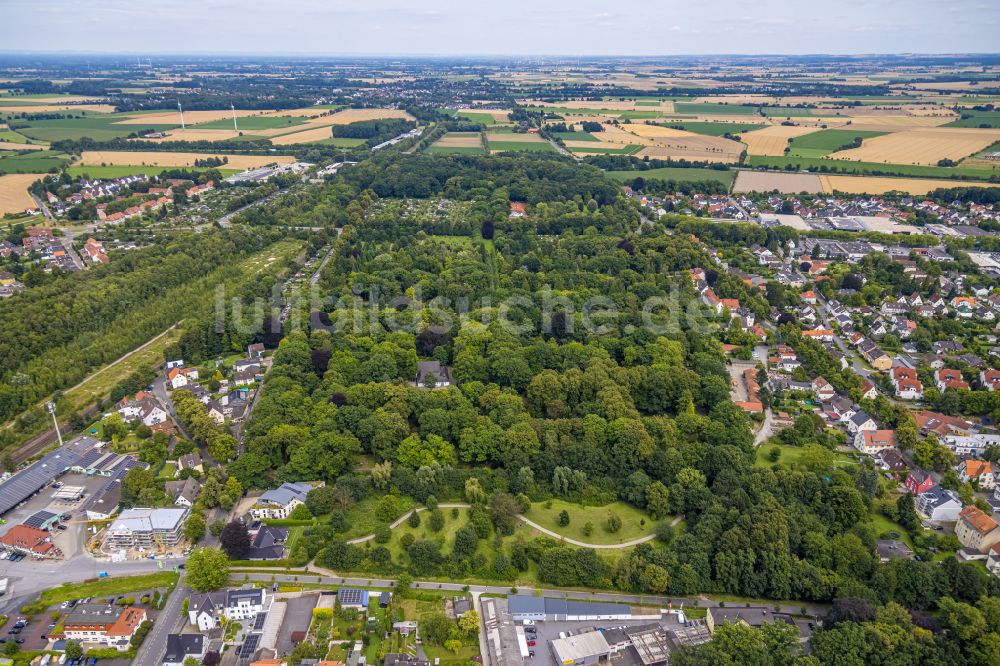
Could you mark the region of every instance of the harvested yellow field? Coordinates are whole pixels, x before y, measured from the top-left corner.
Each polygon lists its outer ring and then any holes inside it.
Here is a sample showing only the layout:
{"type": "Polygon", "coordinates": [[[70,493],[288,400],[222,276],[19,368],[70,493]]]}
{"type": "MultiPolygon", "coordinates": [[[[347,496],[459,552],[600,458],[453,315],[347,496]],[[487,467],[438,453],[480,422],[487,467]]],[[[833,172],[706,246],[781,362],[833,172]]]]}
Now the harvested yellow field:
{"type": "Polygon", "coordinates": [[[802,192],[815,193],[820,193],[824,191],[819,176],[811,174],[764,171],[753,171],[741,170],[737,174],[733,189],[736,193],[757,192],[763,193],[776,190],[781,193],[794,194],[802,192]]]}
{"type": "Polygon", "coordinates": [[[906,107],[905,109],[908,115],[924,117],[939,117],[953,119],[958,115],[953,111],[943,107],[921,107],[917,108],[911,107],[906,107]]]}
{"type": "Polygon", "coordinates": [[[328,125],[325,127],[316,127],[297,132],[293,132],[271,137],[271,143],[275,145],[285,145],[314,142],[332,138],[332,132],[328,125]]]}
{"type": "Polygon", "coordinates": [[[901,164],[936,165],[940,159],[950,159],[956,161],[982,150],[1000,140],[1000,129],[960,128],[924,128],[904,131],[866,139],[859,148],[834,153],[829,157],[836,159],[870,162],[901,164]]]}
{"type": "Polygon", "coordinates": [[[44,178],[45,174],[9,174],[0,176],[0,215],[11,213],[20,213],[27,209],[35,206],[34,201],[28,192],[27,187],[37,180],[44,178]]]}
{"type": "MultiPolygon", "coordinates": [[[[71,103],[75,104],[86,103],[101,103],[101,98],[92,96],[74,95],[56,95],[33,97],[26,97],[15,95],[8,98],[12,101],[18,100],[47,105],[58,104],[67,104],[71,103]]],[[[4,103],[7,99],[0,99],[0,103],[4,103]]]]}
{"type": "Polygon", "coordinates": [[[453,133],[446,134],[433,143],[434,147],[482,148],[482,143],[481,136],[477,133],[453,133]]]}
{"type": "Polygon", "coordinates": [[[233,130],[215,129],[199,129],[189,128],[181,129],[177,128],[167,132],[167,136],[161,138],[151,139],[145,138],[136,140],[164,143],[180,141],[219,141],[231,139],[239,137],[239,133],[233,130]]]}
{"type": "MultiPolygon", "coordinates": [[[[155,113],[146,113],[130,116],[116,123],[126,125],[163,125],[180,124],[180,114],[175,110],[155,113]]],[[[231,119],[233,111],[229,110],[192,110],[183,112],[185,127],[218,120],[231,119]]],[[[235,110],[237,117],[264,115],[265,111],[255,110],[235,110]]]]}
{"type": "Polygon", "coordinates": [[[201,153],[161,152],[149,151],[84,151],[81,156],[80,165],[127,165],[150,166],[193,166],[196,160],[202,160],[211,157],[227,157],[228,161],[225,168],[234,169],[250,169],[274,163],[285,164],[294,162],[295,158],[291,156],[275,156],[271,155],[257,156],[201,153]]]}
{"type": "Polygon", "coordinates": [[[877,131],[896,132],[912,129],[935,127],[950,122],[953,118],[947,117],[900,115],[887,116],[838,117],[826,119],[834,122],[839,121],[849,122],[849,127],[857,129],[877,131]]]}
{"type": "Polygon", "coordinates": [[[262,116],[283,116],[306,117],[317,117],[331,112],[331,109],[320,108],[316,107],[306,107],[304,108],[293,109],[265,112],[262,116]]]}
{"type": "Polygon", "coordinates": [[[604,131],[597,134],[601,141],[621,145],[628,145],[633,144],[655,146],[657,142],[651,138],[640,136],[622,129],[618,126],[612,125],[604,125],[604,131]]]}
{"type": "Polygon", "coordinates": [[[622,126],[625,131],[635,136],[649,141],[630,141],[648,146],[637,154],[637,156],[664,159],[686,159],[692,161],[698,161],[732,163],[737,161],[743,149],[743,144],[725,138],[701,135],[690,132],[657,125],[632,124],[622,126]]]}
{"type": "MultiPolygon", "coordinates": [[[[895,191],[905,192],[912,195],[924,195],[938,188],[952,188],[964,184],[957,181],[910,178],[869,177],[851,176],[840,176],[820,175],[820,180],[825,193],[841,192],[849,194],[868,194],[877,195],[895,191]]],[[[976,182],[976,187],[1000,187],[1000,185],[976,182]]]]}
{"type": "Polygon", "coordinates": [[[366,108],[364,109],[344,109],[332,115],[316,120],[324,120],[328,119],[333,120],[328,124],[348,124],[361,121],[391,118],[399,118],[407,120],[414,120],[414,118],[404,110],[384,108],[366,108]]]}
{"type": "Polygon", "coordinates": [[[809,127],[777,125],[773,125],[761,129],[743,133],[739,136],[747,146],[747,155],[774,156],[783,156],[790,139],[817,131],[817,127],[809,127]]]}
{"type": "Polygon", "coordinates": [[[0,99],[0,112],[19,113],[41,113],[63,111],[87,111],[97,113],[112,113],[116,110],[114,106],[106,104],[49,104],[27,105],[4,105],[2,99],[0,99]]]}
{"type": "Polygon", "coordinates": [[[45,144],[36,144],[16,143],[0,141],[0,150],[21,151],[43,150],[48,146],[45,144]]]}

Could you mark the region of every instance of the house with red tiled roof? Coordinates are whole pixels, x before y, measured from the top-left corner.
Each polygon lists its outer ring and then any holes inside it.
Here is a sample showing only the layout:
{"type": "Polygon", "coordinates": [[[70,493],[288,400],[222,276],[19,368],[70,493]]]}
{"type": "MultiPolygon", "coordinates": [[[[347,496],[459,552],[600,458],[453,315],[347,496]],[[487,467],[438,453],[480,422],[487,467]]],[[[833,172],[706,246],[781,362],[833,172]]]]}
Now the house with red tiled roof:
{"type": "Polygon", "coordinates": [[[979,508],[971,505],[962,509],[955,527],[955,533],[960,544],[967,548],[973,549],[981,553],[987,553],[992,546],[1000,541],[1000,528],[995,520],[979,508]]]}
{"type": "Polygon", "coordinates": [[[915,369],[899,366],[891,369],[891,380],[894,387],[896,396],[903,400],[918,400],[923,398],[923,387],[921,382],[917,378],[917,373],[915,369]]]}
{"type": "Polygon", "coordinates": [[[179,389],[187,386],[193,381],[199,379],[199,374],[197,368],[174,367],[168,372],[167,379],[173,389],[179,389]]]}
{"type": "Polygon", "coordinates": [[[935,481],[929,473],[921,469],[912,469],[903,483],[907,490],[915,496],[920,495],[936,485],[935,481]]]}
{"type": "Polygon", "coordinates": [[[897,448],[898,444],[894,430],[860,430],[855,434],[854,445],[859,451],[868,455],[872,455],[886,449],[897,448]]]}
{"type": "Polygon", "coordinates": [[[1000,370],[991,369],[988,369],[980,371],[979,380],[985,390],[990,391],[997,390],[1000,386],[1000,370]]]}
{"type": "Polygon", "coordinates": [[[825,329],[817,328],[817,329],[801,331],[804,337],[826,341],[832,341],[834,333],[832,329],[825,329]]]}
{"type": "Polygon", "coordinates": [[[989,490],[995,488],[995,476],[990,462],[982,460],[970,459],[962,462],[955,468],[961,482],[977,482],[980,489],[989,490]]]}
{"type": "Polygon", "coordinates": [[[21,524],[12,526],[0,539],[0,543],[8,548],[20,552],[40,557],[58,557],[62,555],[61,551],[52,544],[50,532],[21,524]]]}
{"type": "Polygon", "coordinates": [[[724,298],[719,300],[723,306],[734,312],[740,308],[740,302],[738,299],[728,298],[724,298]]]}
{"type": "Polygon", "coordinates": [[[63,638],[83,643],[109,647],[123,652],[129,649],[131,640],[147,617],[145,609],[133,607],[117,607],[104,604],[82,603],[73,608],[64,618],[62,632],[49,634],[53,638],[63,638]]]}
{"type": "Polygon", "coordinates": [[[810,290],[802,293],[800,298],[805,302],[811,304],[816,304],[817,300],[816,294],[810,290]]]}
{"type": "Polygon", "coordinates": [[[956,369],[946,368],[942,368],[935,371],[934,377],[938,391],[969,389],[969,384],[964,380],[961,372],[956,369]]]}

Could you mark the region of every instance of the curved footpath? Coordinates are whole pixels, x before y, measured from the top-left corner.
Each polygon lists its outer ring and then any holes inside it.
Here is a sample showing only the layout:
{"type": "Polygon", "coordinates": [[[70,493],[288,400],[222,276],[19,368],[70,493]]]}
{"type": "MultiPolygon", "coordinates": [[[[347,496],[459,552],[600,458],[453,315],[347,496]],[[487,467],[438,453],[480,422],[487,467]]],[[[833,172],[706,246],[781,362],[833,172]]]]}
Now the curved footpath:
{"type": "MultiPolygon", "coordinates": [[[[580,547],[596,549],[619,549],[628,548],[655,539],[655,534],[651,534],[625,542],[614,544],[590,544],[566,537],[539,525],[519,513],[518,518],[527,525],[541,532],[558,540],[580,547]]],[[[389,525],[390,529],[394,529],[403,523],[414,513],[427,510],[426,507],[416,507],[389,525]]],[[[374,539],[375,533],[353,539],[347,541],[348,544],[360,544],[374,539]]],[[[471,508],[469,503],[443,503],[438,505],[439,508],[471,508]]],[[[672,524],[677,524],[677,518],[672,524]]]]}

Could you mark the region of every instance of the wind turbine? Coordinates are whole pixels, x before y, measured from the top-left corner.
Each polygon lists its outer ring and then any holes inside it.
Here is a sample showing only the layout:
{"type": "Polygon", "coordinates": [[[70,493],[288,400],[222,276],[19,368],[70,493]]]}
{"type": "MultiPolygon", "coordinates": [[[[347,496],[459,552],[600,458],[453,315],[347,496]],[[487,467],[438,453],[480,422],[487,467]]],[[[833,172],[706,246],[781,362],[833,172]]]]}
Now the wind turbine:
{"type": "Polygon", "coordinates": [[[178,100],[178,107],[180,118],[180,123],[183,131],[184,128],[185,130],[182,107],[180,102],[178,100]]]}
{"type": "Polygon", "coordinates": [[[234,127],[234,131],[239,132],[237,124],[237,117],[235,113],[235,109],[233,104],[231,104],[231,108],[233,119],[234,127]]]}

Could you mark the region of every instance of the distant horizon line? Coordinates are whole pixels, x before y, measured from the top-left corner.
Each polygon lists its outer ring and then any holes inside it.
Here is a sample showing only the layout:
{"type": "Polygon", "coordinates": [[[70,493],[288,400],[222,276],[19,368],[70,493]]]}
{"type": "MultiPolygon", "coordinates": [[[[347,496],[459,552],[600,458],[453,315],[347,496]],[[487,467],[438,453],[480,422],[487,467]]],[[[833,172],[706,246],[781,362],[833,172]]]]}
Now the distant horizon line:
{"type": "Polygon", "coordinates": [[[151,57],[189,57],[222,56],[255,58],[289,57],[312,58],[324,57],[329,58],[363,58],[367,57],[388,58],[548,58],[571,59],[606,58],[633,59],[668,58],[707,58],[718,57],[741,58],[760,58],[797,57],[801,58],[828,57],[857,58],[879,56],[918,57],[1000,57],[1000,52],[980,51],[951,52],[887,51],[828,53],[816,52],[784,53],[731,53],[711,52],[697,53],[625,54],[597,53],[586,54],[528,53],[457,53],[409,52],[403,53],[381,52],[336,52],[302,51],[250,52],[242,51],[122,51],[80,50],[0,50],[0,56],[37,56],[41,55],[62,56],[151,57]]]}

